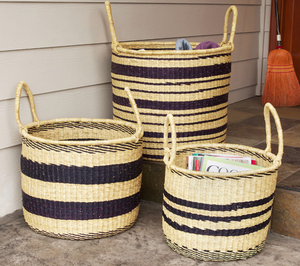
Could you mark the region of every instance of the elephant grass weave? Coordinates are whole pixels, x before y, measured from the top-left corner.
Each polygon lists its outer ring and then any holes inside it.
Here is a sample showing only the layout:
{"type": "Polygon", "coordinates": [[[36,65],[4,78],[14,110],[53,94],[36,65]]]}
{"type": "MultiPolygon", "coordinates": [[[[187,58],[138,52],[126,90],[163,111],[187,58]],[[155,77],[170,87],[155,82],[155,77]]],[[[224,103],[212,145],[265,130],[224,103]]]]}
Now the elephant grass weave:
{"type": "Polygon", "coordinates": [[[250,147],[242,145],[213,143],[209,144],[188,145],[177,147],[176,138],[176,130],[173,117],[171,114],[166,117],[164,131],[164,142],[165,154],[164,161],[166,165],[163,201],[163,230],[166,241],[173,250],[182,255],[196,259],[211,261],[224,261],[244,259],[251,257],[261,251],[266,239],[270,222],[278,170],[281,163],[283,151],[283,140],[281,124],[276,111],[272,105],[268,103],[264,108],[264,113],[266,128],[266,141],[267,145],[265,150],[250,147]],[[258,165],[263,166],[263,168],[253,170],[231,173],[217,173],[186,170],[186,157],[194,153],[212,153],[245,156],[249,156],[256,160],[258,165]],[[278,135],[278,155],[271,154],[271,137],[270,112],[274,116],[278,135]],[[171,141],[168,137],[169,121],[171,125],[171,141]],[[171,148],[167,147],[172,143],[171,148]]]}
{"type": "MultiPolygon", "coordinates": [[[[234,49],[234,39],[238,12],[235,6],[229,7],[225,16],[223,37],[218,48],[198,50],[175,50],[175,42],[118,42],[112,16],[110,2],[105,2],[112,40],[111,74],[113,97],[113,114],[115,119],[126,121],[134,121],[134,115],[131,110],[129,102],[122,88],[129,87],[137,104],[145,131],[143,140],[144,144],[143,158],[147,160],[162,161],[164,156],[163,145],[163,131],[164,117],[169,113],[173,114],[177,127],[177,142],[183,144],[202,143],[223,143],[226,137],[228,97],[231,73],[231,53],[234,49]],[[229,39],[227,41],[229,16],[233,12],[232,25],[229,39]]],[[[191,42],[192,48],[196,47],[198,43],[191,42]]]]}
{"type": "Polygon", "coordinates": [[[137,108],[129,89],[124,89],[127,93],[136,117],[137,124],[106,119],[71,118],[40,121],[37,116],[33,96],[26,82],[20,82],[16,90],[15,109],[16,120],[22,137],[21,175],[23,206],[23,212],[25,220],[31,229],[44,235],[65,239],[80,240],[107,237],[127,230],[134,224],[138,215],[140,203],[140,192],[142,173],[142,139],[143,131],[137,108]],[[23,125],[20,119],[20,101],[22,89],[25,89],[29,99],[34,122],[23,125]]]}

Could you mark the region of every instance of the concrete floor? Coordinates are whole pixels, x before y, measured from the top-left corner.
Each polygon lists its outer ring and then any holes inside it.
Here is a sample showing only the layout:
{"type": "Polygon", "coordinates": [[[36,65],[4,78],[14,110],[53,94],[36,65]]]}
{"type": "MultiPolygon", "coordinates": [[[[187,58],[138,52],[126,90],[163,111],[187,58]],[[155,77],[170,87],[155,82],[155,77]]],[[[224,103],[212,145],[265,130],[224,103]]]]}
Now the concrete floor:
{"type": "Polygon", "coordinates": [[[300,265],[300,240],[283,236],[270,232],[267,239],[265,247],[261,253],[245,261],[221,262],[209,262],[197,261],[179,255],[170,249],[164,240],[161,224],[162,207],[160,204],[146,201],[142,201],[139,215],[136,224],[130,229],[122,233],[115,236],[101,239],[80,241],[63,240],[40,235],[32,231],[26,224],[23,218],[22,211],[19,210],[0,219],[0,265],[7,265],[38,266],[43,265],[54,266],[69,266],[73,265],[88,266],[92,265],[119,266],[140,266],[187,265],[191,266],[196,265],[210,266],[217,265],[241,265],[286,266],[300,265]]]}

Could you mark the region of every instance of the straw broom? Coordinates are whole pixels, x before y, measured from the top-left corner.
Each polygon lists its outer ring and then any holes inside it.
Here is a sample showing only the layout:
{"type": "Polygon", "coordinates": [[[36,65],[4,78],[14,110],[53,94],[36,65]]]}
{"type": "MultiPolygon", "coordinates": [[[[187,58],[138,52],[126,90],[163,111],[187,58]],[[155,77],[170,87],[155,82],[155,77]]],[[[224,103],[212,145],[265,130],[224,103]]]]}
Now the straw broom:
{"type": "Polygon", "coordinates": [[[280,31],[278,9],[278,5],[277,0],[274,0],[275,6],[276,21],[277,35],[277,45],[276,50],[271,51],[269,54],[268,61],[267,72],[262,100],[263,105],[269,102],[276,107],[284,107],[295,106],[300,105],[300,89],[299,82],[296,75],[293,64],[292,56],[289,51],[284,50],[281,44],[281,36],[280,31]]]}

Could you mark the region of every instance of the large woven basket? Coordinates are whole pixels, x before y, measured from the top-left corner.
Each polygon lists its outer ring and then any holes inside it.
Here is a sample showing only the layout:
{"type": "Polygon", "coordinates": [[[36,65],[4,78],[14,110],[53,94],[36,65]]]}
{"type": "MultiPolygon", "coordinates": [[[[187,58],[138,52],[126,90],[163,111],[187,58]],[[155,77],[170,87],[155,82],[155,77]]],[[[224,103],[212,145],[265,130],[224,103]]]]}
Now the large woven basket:
{"type": "Polygon", "coordinates": [[[126,89],[137,120],[137,124],[130,123],[108,119],[88,119],[80,118],[58,119],[39,121],[36,114],[33,96],[29,88],[25,82],[20,82],[16,90],[15,109],[16,120],[22,136],[21,173],[24,217],[30,228],[37,232],[45,235],[64,239],[79,240],[98,238],[114,235],[130,228],[135,222],[139,211],[140,201],[140,192],[142,173],[142,140],[143,130],[136,105],[128,89],[126,89]],[[19,108],[22,88],[24,88],[29,98],[34,122],[24,125],[20,120],[19,108]]]}
{"type": "Polygon", "coordinates": [[[165,152],[164,160],[166,165],[163,205],[163,231],[168,245],[179,254],[196,259],[211,261],[225,261],[245,259],[254,255],[262,250],[268,232],[277,177],[277,171],[281,163],[283,148],[282,129],[277,113],[273,106],[266,104],[264,111],[266,126],[266,136],[267,148],[263,150],[241,145],[213,143],[214,144],[186,145],[177,149],[175,124],[171,114],[166,117],[164,130],[165,152]],[[257,164],[264,167],[259,169],[233,173],[221,173],[199,172],[186,169],[186,156],[193,153],[206,153],[231,154],[243,156],[249,156],[257,160],[257,164]],[[270,111],[275,118],[279,142],[277,155],[271,154],[270,111]],[[172,148],[168,148],[168,126],[170,120],[172,131],[172,148]]]}
{"type": "MultiPolygon", "coordinates": [[[[177,127],[177,143],[197,143],[202,142],[215,143],[224,142],[226,137],[228,97],[231,73],[231,53],[234,49],[234,40],[237,17],[237,9],[233,5],[226,11],[223,37],[219,48],[200,50],[175,50],[175,42],[118,42],[113,22],[110,3],[106,2],[106,8],[112,39],[112,60],[111,73],[113,96],[113,110],[114,118],[126,121],[134,121],[134,116],[130,109],[129,101],[122,88],[129,87],[140,111],[141,118],[145,131],[143,141],[144,145],[143,154],[143,159],[162,161],[164,153],[163,148],[163,131],[164,117],[169,113],[173,114],[177,127]],[[228,23],[231,12],[233,12],[233,21],[229,41],[227,41],[228,23]],[[138,51],[142,49],[147,51],[138,51]]],[[[198,43],[192,42],[192,48],[196,47],[198,43]]]]}

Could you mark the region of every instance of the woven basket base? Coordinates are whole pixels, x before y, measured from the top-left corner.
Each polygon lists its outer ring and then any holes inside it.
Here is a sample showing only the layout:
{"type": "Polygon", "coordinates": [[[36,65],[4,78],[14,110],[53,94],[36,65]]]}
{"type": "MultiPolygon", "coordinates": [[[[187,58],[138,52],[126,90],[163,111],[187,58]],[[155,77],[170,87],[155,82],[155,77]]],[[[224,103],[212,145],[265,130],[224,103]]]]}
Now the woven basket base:
{"type": "Polygon", "coordinates": [[[123,228],[118,229],[113,231],[107,232],[102,232],[87,234],[60,234],[49,232],[48,232],[35,228],[28,224],[29,227],[35,232],[42,235],[50,237],[63,239],[70,240],[87,240],[103,238],[116,235],[125,231],[132,227],[135,223],[134,221],[133,223],[132,223],[128,225],[123,228]]]}
{"type": "Polygon", "coordinates": [[[167,243],[171,248],[171,249],[179,254],[189,258],[206,261],[224,261],[243,260],[252,257],[262,251],[263,247],[264,247],[265,241],[258,245],[253,249],[250,249],[246,251],[231,252],[231,251],[224,252],[216,251],[202,251],[195,249],[189,249],[185,247],[179,246],[175,243],[173,243],[168,239],[167,239],[165,235],[165,239],[167,243]]]}

